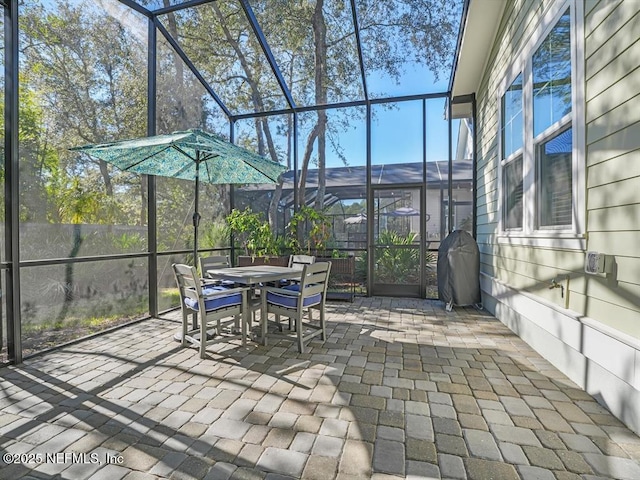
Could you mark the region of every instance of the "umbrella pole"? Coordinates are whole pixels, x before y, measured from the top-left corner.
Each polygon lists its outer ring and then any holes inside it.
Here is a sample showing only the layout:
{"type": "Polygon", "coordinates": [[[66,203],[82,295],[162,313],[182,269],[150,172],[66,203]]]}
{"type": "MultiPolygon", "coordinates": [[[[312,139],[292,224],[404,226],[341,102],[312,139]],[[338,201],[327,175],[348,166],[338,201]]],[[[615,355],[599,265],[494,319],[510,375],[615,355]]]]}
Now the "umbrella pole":
{"type": "MultiPolygon", "coordinates": [[[[193,216],[194,236],[193,257],[194,266],[198,269],[198,228],[200,219],[199,208],[199,178],[200,156],[200,151],[196,151],[195,181],[194,213],[193,216]]],[[[201,276],[204,272],[200,272],[201,276]]]]}

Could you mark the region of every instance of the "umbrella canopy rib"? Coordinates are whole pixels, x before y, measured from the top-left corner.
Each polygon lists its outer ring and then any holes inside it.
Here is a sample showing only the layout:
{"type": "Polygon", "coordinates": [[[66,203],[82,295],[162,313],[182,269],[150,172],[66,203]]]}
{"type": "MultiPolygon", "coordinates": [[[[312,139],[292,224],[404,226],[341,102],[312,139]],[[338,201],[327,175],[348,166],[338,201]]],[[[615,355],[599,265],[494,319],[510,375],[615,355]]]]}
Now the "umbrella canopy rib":
{"type": "MultiPolygon", "coordinates": [[[[256,172],[261,173],[260,169],[253,165],[249,162],[247,162],[247,165],[256,172]]],[[[264,174],[268,176],[269,176],[269,177],[273,184],[278,182],[278,178],[272,178],[272,177],[267,174],[264,174]]]]}
{"type": "MultiPolygon", "coordinates": [[[[163,153],[170,147],[168,147],[157,151],[145,157],[140,159],[129,165],[125,167],[118,167],[123,170],[130,171],[139,165],[150,159],[163,153]]],[[[121,157],[114,159],[112,163],[118,165],[117,160],[118,162],[121,158],[125,158],[129,155],[125,152],[121,157]]]]}

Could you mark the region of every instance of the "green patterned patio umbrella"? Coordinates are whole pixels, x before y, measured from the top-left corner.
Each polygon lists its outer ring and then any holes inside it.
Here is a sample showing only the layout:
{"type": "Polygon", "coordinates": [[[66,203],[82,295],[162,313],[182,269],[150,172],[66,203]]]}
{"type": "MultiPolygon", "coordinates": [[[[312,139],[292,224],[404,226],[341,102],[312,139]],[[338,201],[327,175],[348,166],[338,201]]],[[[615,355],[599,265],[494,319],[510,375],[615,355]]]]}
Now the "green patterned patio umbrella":
{"type": "Polygon", "coordinates": [[[198,228],[200,217],[198,210],[200,181],[213,184],[236,184],[277,183],[279,177],[285,170],[284,166],[255,154],[245,149],[230,143],[215,135],[198,129],[192,129],[169,134],[115,142],[70,148],[70,150],[83,152],[112,164],[122,170],[130,172],[191,180],[195,180],[195,195],[193,221],[194,229],[194,262],[197,262],[198,228]]]}

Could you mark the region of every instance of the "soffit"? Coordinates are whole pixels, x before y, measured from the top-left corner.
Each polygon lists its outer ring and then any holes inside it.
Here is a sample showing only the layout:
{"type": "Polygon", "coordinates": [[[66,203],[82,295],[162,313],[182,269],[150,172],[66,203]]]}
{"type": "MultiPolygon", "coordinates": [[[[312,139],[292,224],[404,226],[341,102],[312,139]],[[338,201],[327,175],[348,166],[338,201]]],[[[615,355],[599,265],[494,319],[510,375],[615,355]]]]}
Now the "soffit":
{"type": "MultiPolygon", "coordinates": [[[[461,42],[457,55],[452,84],[451,95],[455,97],[473,94],[477,92],[480,83],[490,54],[504,8],[507,0],[470,0],[461,42]]],[[[453,118],[467,115],[468,104],[452,104],[453,118]]]]}

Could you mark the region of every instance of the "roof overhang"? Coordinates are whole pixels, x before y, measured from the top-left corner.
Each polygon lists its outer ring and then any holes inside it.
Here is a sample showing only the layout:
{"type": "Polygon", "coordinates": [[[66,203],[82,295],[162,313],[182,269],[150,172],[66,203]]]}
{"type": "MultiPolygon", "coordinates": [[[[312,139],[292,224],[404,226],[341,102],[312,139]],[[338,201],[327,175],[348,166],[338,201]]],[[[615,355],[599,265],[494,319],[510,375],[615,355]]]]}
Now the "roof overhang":
{"type": "Polygon", "coordinates": [[[471,104],[467,102],[455,102],[455,97],[466,97],[477,92],[484,73],[491,50],[507,0],[469,0],[468,8],[463,27],[461,40],[457,51],[451,86],[451,95],[454,100],[452,104],[452,118],[462,118],[471,116],[471,104]]]}

